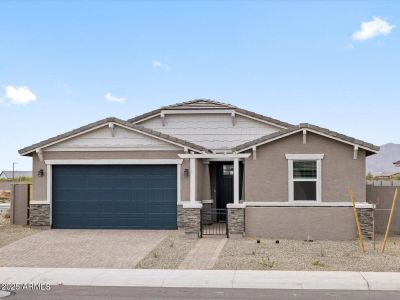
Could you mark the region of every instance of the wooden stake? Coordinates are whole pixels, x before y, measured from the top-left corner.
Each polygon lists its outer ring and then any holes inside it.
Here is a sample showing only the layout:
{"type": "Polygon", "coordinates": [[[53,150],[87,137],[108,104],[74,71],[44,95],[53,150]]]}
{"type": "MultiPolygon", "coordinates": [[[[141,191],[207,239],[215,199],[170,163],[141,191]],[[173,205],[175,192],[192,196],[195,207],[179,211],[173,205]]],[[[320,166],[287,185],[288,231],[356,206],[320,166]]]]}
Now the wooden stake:
{"type": "Polygon", "coordinates": [[[349,188],[348,191],[348,193],[352,201],[353,209],[356,222],[359,238],[359,242],[360,250],[363,252],[361,253],[365,253],[363,238],[360,225],[358,216],[355,205],[356,202],[355,199],[353,192],[351,188],[349,188]]]}
{"type": "Polygon", "coordinates": [[[392,219],[394,213],[396,201],[397,201],[398,193],[398,188],[396,188],[393,199],[392,204],[392,205],[389,218],[385,235],[383,243],[381,250],[381,253],[384,253],[385,248],[391,225],[392,219]]]}

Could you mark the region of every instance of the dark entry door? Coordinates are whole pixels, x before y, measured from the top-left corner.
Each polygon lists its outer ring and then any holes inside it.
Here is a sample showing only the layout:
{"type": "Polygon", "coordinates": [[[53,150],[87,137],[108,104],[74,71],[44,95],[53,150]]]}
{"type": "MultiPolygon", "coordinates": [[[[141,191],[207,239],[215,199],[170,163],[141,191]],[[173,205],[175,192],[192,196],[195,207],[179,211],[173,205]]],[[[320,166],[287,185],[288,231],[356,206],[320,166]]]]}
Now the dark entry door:
{"type": "Polygon", "coordinates": [[[224,163],[218,163],[217,166],[217,209],[225,209],[227,203],[233,203],[233,163],[229,162],[224,163]]]}
{"type": "MultiPolygon", "coordinates": [[[[233,180],[234,169],[233,162],[218,162],[216,168],[217,176],[217,180],[216,193],[217,191],[216,199],[217,197],[216,206],[217,209],[225,209],[227,203],[233,203],[233,199],[234,195],[233,186],[234,185],[233,180]]],[[[243,166],[242,162],[239,162],[239,195],[241,195],[242,191],[243,170],[243,166]]]]}
{"type": "Polygon", "coordinates": [[[117,228],[154,229],[177,229],[177,213],[176,209],[177,191],[176,165],[54,165],[53,170],[52,199],[52,222],[54,228],[117,228]]]}

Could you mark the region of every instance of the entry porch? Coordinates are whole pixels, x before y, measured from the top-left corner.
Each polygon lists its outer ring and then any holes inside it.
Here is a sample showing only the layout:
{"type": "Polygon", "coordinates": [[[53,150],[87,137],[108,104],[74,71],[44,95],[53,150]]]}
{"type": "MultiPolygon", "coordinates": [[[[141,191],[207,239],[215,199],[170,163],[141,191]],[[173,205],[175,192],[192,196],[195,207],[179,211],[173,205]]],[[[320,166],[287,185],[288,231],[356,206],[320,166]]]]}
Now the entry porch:
{"type": "Polygon", "coordinates": [[[181,219],[181,227],[183,227],[187,235],[194,237],[201,237],[205,235],[225,235],[229,237],[241,237],[244,233],[244,175],[244,166],[245,160],[251,154],[180,154],[180,158],[189,159],[189,168],[183,170],[185,176],[189,176],[190,186],[189,199],[178,204],[178,214],[181,219]]]}

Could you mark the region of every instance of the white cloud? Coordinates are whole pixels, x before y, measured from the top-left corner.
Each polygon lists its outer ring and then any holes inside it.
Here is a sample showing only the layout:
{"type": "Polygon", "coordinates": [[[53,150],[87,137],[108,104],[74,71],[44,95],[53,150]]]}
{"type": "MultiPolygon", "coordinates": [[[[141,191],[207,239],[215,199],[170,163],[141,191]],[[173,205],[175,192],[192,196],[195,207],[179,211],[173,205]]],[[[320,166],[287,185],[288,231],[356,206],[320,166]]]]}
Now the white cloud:
{"type": "Polygon", "coordinates": [[[162,62],[157,60],[153,60],[152,63],[153,68],[158,69],[156,68],[161,68],[167,70],[165,71],[170,71],[171,69],[172,68],[168,65],[162,62]]]}
{"type": "Polygon", "coordinates": [[[362,21],[360,30],[353,33],[352,38],[355,40],[362,41],[374,38],[375,37],[381,35],[389,35],[391,32],[396,26],[388,23],[387,21],[383,20],[378,17],[373,17],[373,20],[367,22],[363,22],[362,21]]]}
{"type": "Polygon", "coordinates": [[[113,95],[109,92],[104,95],[105,99],[106,99],[111,102],[117,102],[121,103],[127,100],[125,99],[127,98],[119,97],[113,95]]]}
{"type": "Polygon", "coordinates": [[[27,87],[22,86],[20,87],[10,86],[6,86],[5,89],[6,92],[5,97],[11,100],[11,103],[14,104],[21,105],[36,101],[37,98],[35,94],[27,87]]]}

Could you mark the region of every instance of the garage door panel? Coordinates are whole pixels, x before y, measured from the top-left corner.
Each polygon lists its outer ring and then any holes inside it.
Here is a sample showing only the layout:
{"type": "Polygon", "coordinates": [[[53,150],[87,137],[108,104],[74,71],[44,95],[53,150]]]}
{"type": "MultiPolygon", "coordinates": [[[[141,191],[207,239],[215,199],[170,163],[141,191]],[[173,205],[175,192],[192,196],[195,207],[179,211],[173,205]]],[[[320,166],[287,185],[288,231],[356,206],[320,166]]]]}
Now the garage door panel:
{"type": "Polygon", "coordinates": [[[176,211],[177,189],[176,165],[109,165],[105,166],[95,165],[91,166],[85,165],[68,165],[64,166],[53,166],[53,193],[52,198],[53,228],[133,228],[138,229],[143,228],[176,229],[176,211]]]}

